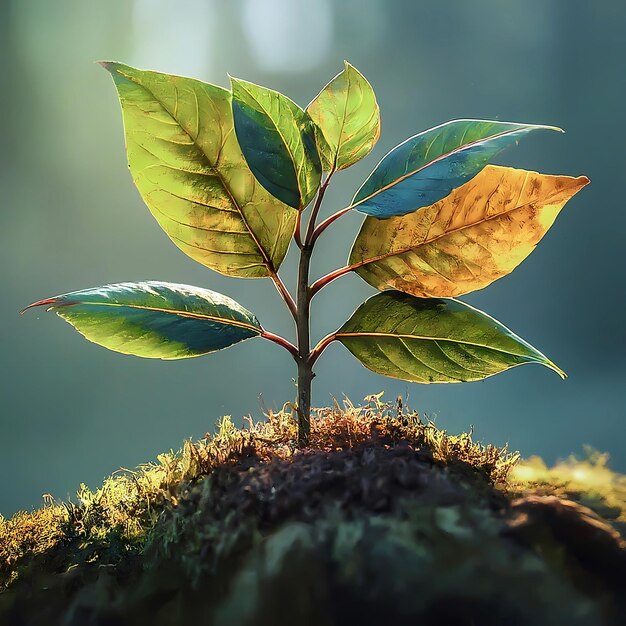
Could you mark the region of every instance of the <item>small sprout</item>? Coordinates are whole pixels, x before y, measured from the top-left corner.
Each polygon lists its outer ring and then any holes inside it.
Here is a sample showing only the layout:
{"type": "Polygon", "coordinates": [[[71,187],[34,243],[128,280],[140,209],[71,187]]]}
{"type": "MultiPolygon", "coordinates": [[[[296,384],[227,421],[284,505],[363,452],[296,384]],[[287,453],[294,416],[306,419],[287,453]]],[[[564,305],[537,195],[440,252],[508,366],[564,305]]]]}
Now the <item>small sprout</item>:
{"type": "Polygon", "coordinates": [[[303,447],[310,443],[311,388],[316,361],[330,343],[338,340],[366,367],[382,375],[420,383],[447,383],[479,380],[525,363],[539,363],[565,376],[547,357],[490,316],[453,298],[480,289],[511,272],[534,250],[568,200],[590,181],[585,177],[552,176],[489,164],[504,150],[535,130],[561,131],[551,126],[468,119],[453,120],[413,136],[389,151],[358,189],[349,205],[318,222],[322,201],[333,176],[368,155],[380,136],[380,112],[372,86],[349,62],[304,109],[281,93],[231,77],[231,91],[196,80],[104,62],[117,88],[123,113],[129,168],[139,192],[161,227],[183,252],[206,267],[230,277],[271,279],[297,324],[295,343],[265,329],[254,315],[226,296],[198,287],[154,281],[112,284],[44,299],[29,306],[45,306],[65,319],[89,340],[121,353],[151,358],[178,359],[203,355],[258,336],[287,349],[297,364],[298,443],[303,447]],[[309,305],[315,294],[331,282],[352,271],[380,292],[361,305],[346,323],[311,347],[309,305]],[[345,265],[313,282],[309,279],[311,256],[321,234],[343,215],[355,209],[366,216],[345,265]],[[301,252],[295,298],[277,273],[293,239],[301,252]]]}

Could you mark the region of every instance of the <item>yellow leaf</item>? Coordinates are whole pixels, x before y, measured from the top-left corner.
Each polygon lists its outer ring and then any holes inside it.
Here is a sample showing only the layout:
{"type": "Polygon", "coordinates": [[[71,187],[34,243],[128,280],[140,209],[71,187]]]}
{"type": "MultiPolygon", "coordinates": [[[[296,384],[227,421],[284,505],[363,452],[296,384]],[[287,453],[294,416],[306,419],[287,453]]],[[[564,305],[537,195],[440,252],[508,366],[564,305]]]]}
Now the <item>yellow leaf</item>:
{"type": "Polygon", "coordinates": [[[122,108],[129,167],[135,183],[150,211],[175,245],[194,260],[224,275],[246,278],[273,277],[286,255],[296,224],[297,212],[272,196],[258,183],[245,160],[235,135],[230,92],[220,87],[188,78],[141,70],[117,63],[105,62],[104,66],[111,74],[117,88],[122,108]]]}
{"type": "Polygon", "coordinates": [[[587,177],[554,176],[505,167],[487,166],[483,171],[442,200],[408,215],[386,219],[367,217],[351,251],[349,266],[367,282],[380,290],[395,289],[420,297],[454,297],[480,289],[511,272],[531,253],[554,222],[561,209],[570,198],[590,181],[587,177]]]}

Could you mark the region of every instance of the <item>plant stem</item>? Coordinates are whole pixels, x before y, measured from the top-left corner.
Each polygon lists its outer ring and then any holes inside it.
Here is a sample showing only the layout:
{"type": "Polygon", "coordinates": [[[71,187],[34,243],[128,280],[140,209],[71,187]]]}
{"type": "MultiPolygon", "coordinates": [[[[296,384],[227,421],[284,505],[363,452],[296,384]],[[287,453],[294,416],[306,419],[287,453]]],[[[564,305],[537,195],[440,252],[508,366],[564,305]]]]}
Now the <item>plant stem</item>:
{"type": "Polygon", "coordinates": [[[358,265],[352,266],[348,265],[333,271],[326,275],[320,278],[312,284],[310,290],[310,294],[311,298],[320,290],[331,282],[340,277],[348,273],[354,269],[354,267],[358,267],[358,265]]]}
{"type": "Polygon", "coordinates": [[[298,446],[303,447],[308,446],[310,435],[311,388],[313,376],[312,365],[309,358],[310,348],[310,313],[309,274],[310,261],[313,248],[304,241],[300,256],[296,302],[297,302],[297,316],[296,314],[298,380],[297,384],[298,394],[297,406],[298,418],[298,446]]]}
{"type": "Polygon", "coordinates": [[[352,210],[353,206],[351,205],[333,214],[321,222],[314,230],[312,238],[312,242],[315,242],[320,235],[325,231],[328,226],[345,214],[352,210]]]}
{"type": "Polygon", "coordinates": [[[277,344],[286,349],[294,358],[297,363],[298,359],[298,350],[295,345],[290,342],[284,338],[280,336],[265,330],[262,331],[261,337],[277,344]]]}
{"type": "Polygon", "coordinates": [[[276,288],[287,305],[291,313],[295,321],[297,317],[297,309],[296,304],[293,298],[280,277],[277,272],[273,271],[270,276],[276,287],[276,288]]]}
{"type": "Polygon", "coordinates": [[[305,243],[313,247],[315,242],[316,221],[326,190],[335,171],[334,167],[329,172],[326,178],[320,187],[320,189],[310,216],[305,237],[305,243]]]}
{"type": "Polygon", "coordinates": [[[302,250],[301,227],[301,218],[302,212],[298,211],[297,219],[294,234],[294,240],[298,248],[302,250]]]}
{"type": "Polygon", "coordinates": [[[319,341],[319,343],[311,350],[310,355],[310,360],[312,367],[326,348],[331,343],[337,339],[337,331],[329,334],[319,341]]]}
{"type": "Polygon", "coordinates": [[[299,447],[305,447],[309,444],[310,438],[311,397],[312,381],[314,377],[313,368],[310,351],[310,311],[311,293],[309,282],[310,263],[314,247],[314,241],[313,236],[317,217],[327,188],[331,177],[335,171],[331,170],[319,190],[309,220],[305,236],[301,246],[296,299],[296,315],[297,349],[298,379],[297,383],[298,395],[297,405],[298,419],[298,443],[299,447]]]}

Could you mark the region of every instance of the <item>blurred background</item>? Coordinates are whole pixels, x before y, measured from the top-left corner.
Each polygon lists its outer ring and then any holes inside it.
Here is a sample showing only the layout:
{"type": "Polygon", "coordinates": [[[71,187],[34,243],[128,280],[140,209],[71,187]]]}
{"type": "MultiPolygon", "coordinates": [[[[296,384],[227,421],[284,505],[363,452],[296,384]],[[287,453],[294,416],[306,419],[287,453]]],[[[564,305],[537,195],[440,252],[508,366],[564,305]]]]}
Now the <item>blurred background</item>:
{"type": "MultiPolygon", "coordinates": [[[[118,467],[133,467],[212,429],[221,415],[262,417],[263,407],[276,409],[295,397],[292,359],[277,346],[256,339],[208,357],[175,362],[152,361],[115,354],[85,341],[63,321],[38,309],[21,318],[17,311],[34,300],[82,288],[128,280],[155,279],[199,285],[225,293],[255,312],[268,329],[292,336],[291,321],[269,280],[246,281],[222,277],[189,259],[169,242],[141,201],[127,169],[119,104],[110,76],[92,61],[104,58],[227,85],[227,73],[278,89],[305,106],[348,59],[368,78],[376,90],[382,114],[382,135],[371,156],[335,178],[326,202],[326,214],[345,205],[384,153],[408,136],[452,118],[473,117],[559,125],[567,134],[536,133],[503,155],[497,163],[558,174],[588,175],[593,182],[571,201],[534,254],[510,276],[464,299],[490,313],[552,358],[570,375],[565,382],[539,365],[519,368],[476,384],[420,386],[377,376],[364,369],[341,345],[331,345],[318,365],[313,402],[323,406],[345,394],[357,404],[368,394],[384,391],[385,400],[408,394],[408,404],[454,432],[474,426],[477,438],[555,460],[589,445],[610,453],[613,467],[626,472],[624,273],[625,209],[621,189],[626,163],[623,105],[626,94],[626,5],[623,1],[531,0],[524,1],[300,0],[0,0],[1,99],[0,324],[1,411],[0,422],[0,514],[39,505],[44,492],[65,499],[84,481],[93,488],[118,467]]],[[[373,290],[356,276],[343,277],[314,301],[313,339],[337,327],[373,290]]],[[[314,277],[343,264],[362,217],[356,212],[343,218],[322,238],[314,262],[314,277]]],[[[291,254],[281,271],[289,285],[296,278],[291,254]]]]}

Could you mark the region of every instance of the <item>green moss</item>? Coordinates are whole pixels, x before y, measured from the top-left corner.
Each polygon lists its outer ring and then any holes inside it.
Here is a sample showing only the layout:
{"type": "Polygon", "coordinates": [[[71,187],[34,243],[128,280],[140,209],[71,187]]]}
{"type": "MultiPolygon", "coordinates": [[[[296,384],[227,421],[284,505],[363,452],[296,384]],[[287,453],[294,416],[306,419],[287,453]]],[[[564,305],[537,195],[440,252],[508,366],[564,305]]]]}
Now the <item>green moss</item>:
{"type": "Polygon", "coordinates": [[[626,551],[620,535],[626,516],[626,478],[609,471],[604,455],[593,454],[580,461],[570,459],[548,470],[538,459],[523,461],[503,448],[479,445],[470,434],[450,435],[412,413],[384,404],[374,395],[365,407],[337,406],[316,411],[310,449],[297,450],[295,421],[288,410],[269,415],[267,421],[239,429],[224,417],[216,434],[158,457],[158,462],[112,476],[95,492],[81,486],[75,503],[47,502],[44,507],[0,522],[0,623],[63,624],[169,624],[192,620],[205,624],[379,623],[394,619],[427,619],[454,624],[609,624],[623,613],[615,586],[626,573],[626,551]]]}
{"type": "Polygon", "coordinates": [[[608,521],[622,534],[626,536],[626,476],[612,471],[608,466],[608,455],[600,453],[586,446],[583,458],[571,457],[558,463],[549,469],[539,457],[532,457],[516,464],[510,473],[506,485],[510,497],[532,494],[537,495],[554,496],[575,501],[595,511],[599,516],[608,521]]]}

